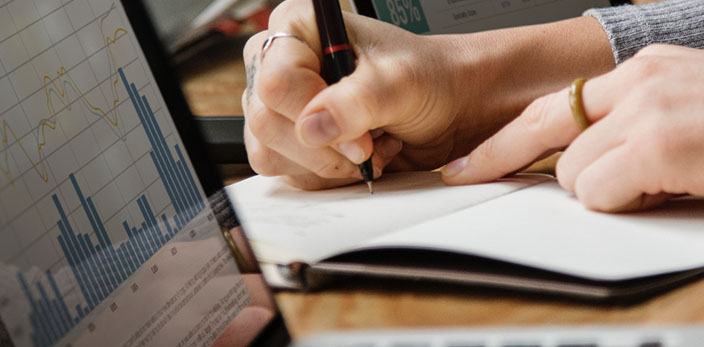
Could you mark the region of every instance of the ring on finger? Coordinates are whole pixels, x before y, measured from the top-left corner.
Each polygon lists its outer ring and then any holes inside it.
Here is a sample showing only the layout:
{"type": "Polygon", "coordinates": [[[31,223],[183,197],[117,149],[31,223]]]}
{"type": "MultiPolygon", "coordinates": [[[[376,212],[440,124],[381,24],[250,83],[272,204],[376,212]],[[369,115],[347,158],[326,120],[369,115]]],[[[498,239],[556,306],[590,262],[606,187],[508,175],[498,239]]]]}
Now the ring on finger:
{"type": "Polygon", "coordinates": [[[578,78],[573,81],[570,87],[569,92],[569,101],[571,112],[576,123],[580,130],[583,131],[589,127],[590,123],[586,115],[585,109],[583,103],[582,92],[583,86],[587,79],[583,78],[578,78]]]}
{"type": "Polygon", "coordinates": [[[261,55],[261,59],[264,59],[266,53],[272,45],[274,41],[278,38],[293,38],[307,45],[305,40],[299,36],[294,34],[282,32],[277,32],[272,35],[268,36],[262,46],[261,55]]]}

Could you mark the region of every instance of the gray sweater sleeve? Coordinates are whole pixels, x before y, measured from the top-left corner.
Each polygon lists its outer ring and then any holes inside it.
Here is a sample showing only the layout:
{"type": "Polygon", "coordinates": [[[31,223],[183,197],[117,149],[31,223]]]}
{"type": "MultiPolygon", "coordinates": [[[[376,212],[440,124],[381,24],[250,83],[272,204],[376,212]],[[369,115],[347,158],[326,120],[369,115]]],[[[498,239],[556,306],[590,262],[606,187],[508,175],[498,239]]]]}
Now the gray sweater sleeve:
{"type": "Polygon", "coordinates": [[[610,41],[616,63],[620,63],[634,55],[640,49],[648,45],[656,43],[664,43],[704,49],[704,0],[666,0],[661,2],[642,5],[628,5],[587,10],[584,14],[595,17],[603,26],[610,41]]]}

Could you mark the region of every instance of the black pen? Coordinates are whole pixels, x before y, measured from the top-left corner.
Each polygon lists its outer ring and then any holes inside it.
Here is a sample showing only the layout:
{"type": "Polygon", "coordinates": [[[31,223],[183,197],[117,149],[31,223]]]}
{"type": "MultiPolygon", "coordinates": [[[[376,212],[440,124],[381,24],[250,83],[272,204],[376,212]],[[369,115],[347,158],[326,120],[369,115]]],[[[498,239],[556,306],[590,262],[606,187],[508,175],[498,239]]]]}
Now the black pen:
{"type": "MultiPolygon", "coordinates": [[[[323,56],[321,71],[321,75],[328,85],[332,85],[353,72],[355,68],[355,55],[349,43],[343,19],[342,12],[338,0],[313,0],[314,7],[317,25],[318,26],[323,56]]],[[[364,181],[368,185],[370,193],[373,193],[373,169],[371,157],[359,165],[360,171],[364,181]]]]}

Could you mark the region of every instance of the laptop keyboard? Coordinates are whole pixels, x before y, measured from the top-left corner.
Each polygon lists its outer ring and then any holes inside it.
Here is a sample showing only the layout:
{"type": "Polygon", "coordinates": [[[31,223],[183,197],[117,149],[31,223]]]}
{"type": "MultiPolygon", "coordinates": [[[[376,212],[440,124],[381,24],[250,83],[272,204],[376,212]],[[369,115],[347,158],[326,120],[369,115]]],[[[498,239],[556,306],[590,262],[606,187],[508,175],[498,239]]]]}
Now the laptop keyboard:
{"type": "MultiPolygon", "coordinates": [[[[402,342],[398,343],[390,342],[368,342],[336,343],[328,345],[330,347],[495,347],[584,347],[662,347],[679,346],[677,345],[667,345],[660,341],[655,341],[627,343],[621,343],[615,344],[606,342],[602,343],[592,342],[594,343],[560,343],[556,344],[548,343],[544,344],[540,343],[511,343],[507,344],[477,343],[437,343],[429,341],[425,342],[416,342],[412,343],[402,342]]],[[[300,346],[306,346],[305,344],[300,346]]]]}
{"type": "Polygon", "coordinates": [[[334,333],[317,336],[296,343],[296,347],[451,347],[704,347],[704,327],[698,327],[666,328],[622,327],[562,328],[496,329],[459,330],[455,329],[439,330],[395,331],[358,331],[346,333],[334,333]]]}
{"type": "Polygon", "coordinates": [[[490,347],[494,346],[505,347],[613,347],[617,346],[622,347],[666,347],[668,346],[659,341],[651,341],[649,342],[630,344],[616,344],[584,343],[548,344],[539,344],[531,343],[525,344],[521,343],[517,344],[514,343],[501,345],[477,343],[459,343],[435,344],[431,342],[403,343],[382,343],[368,342],[336,345],[330,347],[399,347],[455,347],[490,347]]]}

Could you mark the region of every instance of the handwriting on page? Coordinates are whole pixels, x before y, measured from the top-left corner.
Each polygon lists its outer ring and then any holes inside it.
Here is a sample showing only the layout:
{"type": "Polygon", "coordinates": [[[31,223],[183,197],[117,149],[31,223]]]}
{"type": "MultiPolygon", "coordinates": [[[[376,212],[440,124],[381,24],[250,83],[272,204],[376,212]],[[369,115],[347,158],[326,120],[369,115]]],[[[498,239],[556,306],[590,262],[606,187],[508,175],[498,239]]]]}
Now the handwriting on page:
{"type": "MultiPolygon", "coordinates": [[[[228,188],[228,192],[236,204],[237,210],[250,238],[259,243],[286,245],[289,252],[297,255],[302,260],[314,260],[359,244],[366,240],[454,212],[546,180],[545,176],[525,176],[488,184],[459,187],[449,187],[444,185],[438,172],[389,173],[375,183],[375,194],[370,196],[365,185],[361,184],[321,191],[307,192],[296,189],[275,178],[256,177],[239,183],[228,188]]],[[[292,259],[276,259],[284,262],[292,259]]]]}

